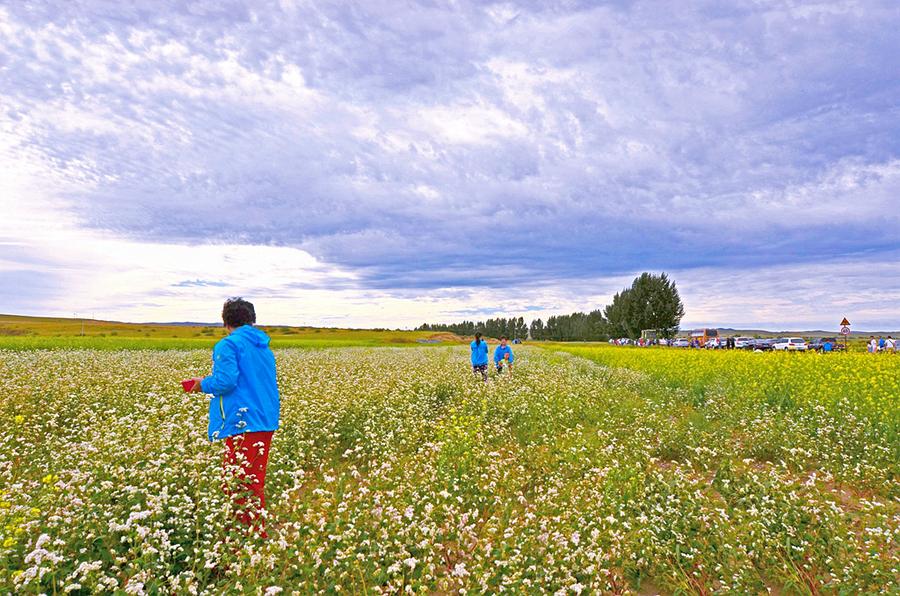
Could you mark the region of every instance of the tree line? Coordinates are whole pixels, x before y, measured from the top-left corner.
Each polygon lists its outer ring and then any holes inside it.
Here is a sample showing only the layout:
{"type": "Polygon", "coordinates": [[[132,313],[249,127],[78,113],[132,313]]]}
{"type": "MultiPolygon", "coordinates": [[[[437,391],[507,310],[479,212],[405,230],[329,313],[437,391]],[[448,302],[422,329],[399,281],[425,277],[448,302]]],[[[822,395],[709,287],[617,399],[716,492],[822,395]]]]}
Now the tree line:
{"type": "Polygon", "coordinates": [[[673,337],[677,332],[684,313],[684,308],[675,283],[664,273],[658,275],[644,273],[634,279],[631,286],[615,294],[611,303],[603,308],[593,310],[587,313],[577,312],[567,315],[551,316],[545,321],[539,318],[526,324],[523,317],[494,318],[483,321],[466,321],[448,324],[423,324],[416,330],[427,331],[445,331],[468,337],[480,331],[484,336],[553,341],[604,341],[610,338],[639,338],[643,330],[653,329],[659,337],[673,337]]]}
{"type": "Polygon", "coordinates": [[[523,317],[514,318],[494,318],[483,321],[463,321],[459,323],[447,324],[423,324],[415,330],[422,331],[444,331],[464,336],[470,336],[480,332],[487,337],[498,337],[505,336],[511,339],[528,339],[528,327],[523,317]]]}

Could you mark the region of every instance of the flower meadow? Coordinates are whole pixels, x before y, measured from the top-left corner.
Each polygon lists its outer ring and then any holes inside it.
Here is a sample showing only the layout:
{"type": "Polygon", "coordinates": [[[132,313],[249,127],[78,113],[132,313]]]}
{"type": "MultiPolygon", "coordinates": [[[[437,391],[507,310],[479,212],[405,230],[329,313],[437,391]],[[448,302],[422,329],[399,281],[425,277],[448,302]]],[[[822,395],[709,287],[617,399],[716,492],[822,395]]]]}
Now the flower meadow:
{"type": "Polygon", "coordinates": [[[0,350],[0,593],[369,593],[744,594],[748,593],[851,594],[896,593],[900,575],[896,362],[864,358],[853,376],[814,368],[815,356],[755,360],[758,367],[666,359],[648,349],[602,365],[601,347],[577,356],[552,349],[519,348],[514,374],[480,382],[471,375],[465,348],[278,349],[283,424],[273,440],[267,482],[269,540],[249,539],[233,528],[220,477],[222,446],[206,441],[206,398],[181,392],[178,380],[208,372],[209,351],[0,350]],[[890,397],[858,388],[873,377],[890,397]],[[657,359],[643,370],[625,358],[657,359]]]}

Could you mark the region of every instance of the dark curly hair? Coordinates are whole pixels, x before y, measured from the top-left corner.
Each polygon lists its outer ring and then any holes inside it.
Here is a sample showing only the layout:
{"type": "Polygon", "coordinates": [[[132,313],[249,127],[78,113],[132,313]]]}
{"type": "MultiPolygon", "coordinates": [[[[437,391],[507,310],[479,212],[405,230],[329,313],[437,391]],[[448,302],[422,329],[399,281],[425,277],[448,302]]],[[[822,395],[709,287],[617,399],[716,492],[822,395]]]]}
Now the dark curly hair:
{"type": "Polygon", "coordinates": [[[222,312],[222,317],[224,324],[228,327],[237,328],[247,324],[254,324],[256,321],[256,316],[253,304],[240,297],[233,297],[225,301],[222,312]]]}

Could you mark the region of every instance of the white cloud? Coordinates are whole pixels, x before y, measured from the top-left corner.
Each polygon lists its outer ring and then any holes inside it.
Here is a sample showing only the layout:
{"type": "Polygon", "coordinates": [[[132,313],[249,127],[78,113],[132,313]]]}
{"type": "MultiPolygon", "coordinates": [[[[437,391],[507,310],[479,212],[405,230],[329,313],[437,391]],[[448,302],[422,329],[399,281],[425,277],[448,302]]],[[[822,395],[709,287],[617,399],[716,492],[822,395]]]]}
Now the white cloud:
{"type": "Polygon", "coordinates": [[[688,2],[674,13],[651,1],[601,5],[520,3],[431,5],[379,3],[283,2],[196,6],[162,0],[151,5],[74,3],[0,7],[0,45],[5,76],[0,82],[0,208],[0,261],[32,304],[64,304],[57,294],[139,315],[138,304],[159,304],[160,314],[205,307],[220,293],[269,288],[284,316],[296,316],[298,300],[306,316],[382,317],[377,321],[435,320],[464,312],[490,312],[497,294],[507,297],[496,309],[551,314],[596,306],[634,272],[668,270],[685,284],[691,318],[776,321],[783,310],[807,322],[838,307],[854,309],[872,320],[890,320],[882,301],[897,272],[879,268],[889,281],[858,277],[852,305],[824,295],[807,308],[789,285],[774,299],[763,290],[744,302],[725,286],[715,286],[740,308],[710,298],[709,280],[794,282],[794,269],[836,266],[847,277],[855,266],[884,263],[897,247],[899,177],[897,92],[893,74],[897,13],[891,1],[724,5],[688,2]],[[179,287],[197,269],[209,270],[224,285],[179,287]],[[43,271],[60,285],[57,293],[35,280],[43,271]],[[223,262],[226,255],[254,272],[237,274],[223,262]],[[114,299],[92,290],[107,287],[114,299]]]}

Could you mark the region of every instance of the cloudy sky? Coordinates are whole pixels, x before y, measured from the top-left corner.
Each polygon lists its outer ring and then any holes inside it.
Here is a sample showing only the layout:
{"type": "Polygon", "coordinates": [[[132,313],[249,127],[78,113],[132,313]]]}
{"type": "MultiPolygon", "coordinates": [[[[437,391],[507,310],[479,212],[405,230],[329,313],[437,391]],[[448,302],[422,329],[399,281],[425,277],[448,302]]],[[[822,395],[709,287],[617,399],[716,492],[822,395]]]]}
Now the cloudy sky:
{"type": "Polygon", "coordinates": [[[858,329],[900,329],[900,7],[895,0],[613,1],[432,2],[222,1],[9,1],[0,1],[0,312],[133,320],[215,320],[223,297],[240,293],[256,302],[262,322],[324,325],[403,326],[503,314],[530,317],[595,308],[642,271],[666,271],[676,280],[686,305],[685,324],[780,328],[832,328],[846,315],[858,329]]]}

